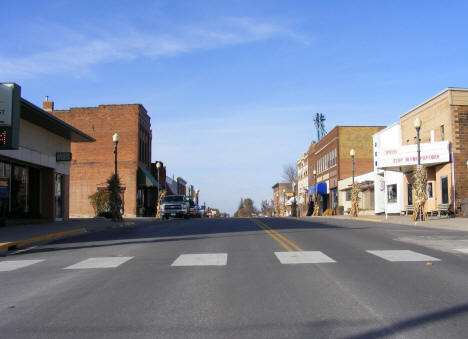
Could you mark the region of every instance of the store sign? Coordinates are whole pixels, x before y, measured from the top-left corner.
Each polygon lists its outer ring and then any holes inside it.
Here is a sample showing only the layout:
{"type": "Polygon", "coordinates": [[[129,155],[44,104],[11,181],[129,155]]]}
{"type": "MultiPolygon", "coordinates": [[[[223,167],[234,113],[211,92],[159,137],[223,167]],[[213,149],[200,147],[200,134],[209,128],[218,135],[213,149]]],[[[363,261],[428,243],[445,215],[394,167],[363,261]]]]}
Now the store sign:
{"type": "Polygon", "coordinates": [[[57,152],[56,155],[56,161],[71,161],[72,159],[72,153],[70,152],[57,152]]]}
{"type": "MultiPolygon", "coordinates": [[[[418,160],[417,145],[407,145],[385,150],[382,151],[378,162],[378,168],[399,167],[413,165],[417,165],[418,160]]],[[[447,141],[441,141],[443,142],[425,143],[420,144],[420,150],[421,164],[426,165],[450,162],[450,143],[447,141]]]]}
{"type": "Polygon", "coordinates": [[[13,88],[12,84],[0,84],[0,126],[11,126],[12,111],[13,99],[13,88]]]}
{"type": "Polygon", "coordinates": [[[18,149],[19,145],[19,131],[20,115],[21,93],[21,87],[13,83],[0,83],[0,149],[18,149]]]}

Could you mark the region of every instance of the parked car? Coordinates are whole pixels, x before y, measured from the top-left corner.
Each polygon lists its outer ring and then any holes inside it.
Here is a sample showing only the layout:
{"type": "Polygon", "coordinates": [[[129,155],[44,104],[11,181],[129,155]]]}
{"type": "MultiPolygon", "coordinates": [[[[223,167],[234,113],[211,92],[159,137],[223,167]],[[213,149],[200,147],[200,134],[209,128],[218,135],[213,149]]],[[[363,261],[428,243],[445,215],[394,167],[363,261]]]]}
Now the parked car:
{"type": "Polygon", "coordinates": [[[189,211],[190,217],[196,217],[200,218],[201,216],[199,208],[199,206],[191,199],[188,200],[189,204],[189,211]]]}
{"type": "Polygon", "coordinates": [[[161,210],[161,219],[166,219],[172,217],[178,217],[189,218],[190,214],[189,202],[186,200],[184,195],[166,195],[162,203],[161,210]]]}

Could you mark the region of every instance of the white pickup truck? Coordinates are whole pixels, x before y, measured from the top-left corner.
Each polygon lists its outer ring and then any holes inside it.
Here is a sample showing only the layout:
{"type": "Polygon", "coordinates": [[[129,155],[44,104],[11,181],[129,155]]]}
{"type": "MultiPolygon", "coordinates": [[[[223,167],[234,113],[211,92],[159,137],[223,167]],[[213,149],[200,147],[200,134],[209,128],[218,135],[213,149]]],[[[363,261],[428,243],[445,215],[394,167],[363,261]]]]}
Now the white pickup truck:
{"type": "Polygon", "coordinates": [[[161,219],[166,219],[172,217],[179,217],[188,218],[190,215],[189,203],[186,199],[184,195],[166,195],[162,203],[161,210],[161,219]]]}

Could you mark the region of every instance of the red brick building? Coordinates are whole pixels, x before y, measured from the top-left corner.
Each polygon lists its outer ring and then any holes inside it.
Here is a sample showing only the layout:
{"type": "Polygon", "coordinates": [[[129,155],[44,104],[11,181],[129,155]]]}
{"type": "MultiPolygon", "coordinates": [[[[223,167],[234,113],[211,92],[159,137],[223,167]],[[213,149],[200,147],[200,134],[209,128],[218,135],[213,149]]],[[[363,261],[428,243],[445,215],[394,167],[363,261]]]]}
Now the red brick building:
{"type": "Polygon", "coordinates": [[[311,185],[309,188],[310,195],[316,192],[320,194],[320,203],[322,212],[329,208],[336,209],[338,206],[338,181],[352,176],[352,161],[349,153],[351,149],[355,149],[355,176],[373,171],[373,144],[372,137],[375,133],[384,128],[383,126],[336,126],[318,142],[309,148],[309,156],[311,163],[309,169],[309,173],[311,185]],[[313,173],[314,169],[316,172],[315,178],[313,173]],[[317,186],[314,185],[316,180],[317,186]]]}
{"type": "Polygon", "coordinates": [[[150,119],[145,108],[140,104],[116,105],[101,105],[97,107],[71,108],[67,110],[54,110],[53,102],[45,102],[43,106],[55,116],[91,136],[96,140],[93,144],[71,143],[71,150],[73,157],[70,170],[70,217],[87,217],[94,216],[94,211],[90,203],[89,196],[93,194],[99,189],[104,188],[107,180],[114,171],[114,146],[112,136],[117,132],[120,138],[118,145],[118,172],[123,188],[124,216],[131,217],[154,214],[158,183],[151,173],[151,145],[152,135],[150,119]]]}

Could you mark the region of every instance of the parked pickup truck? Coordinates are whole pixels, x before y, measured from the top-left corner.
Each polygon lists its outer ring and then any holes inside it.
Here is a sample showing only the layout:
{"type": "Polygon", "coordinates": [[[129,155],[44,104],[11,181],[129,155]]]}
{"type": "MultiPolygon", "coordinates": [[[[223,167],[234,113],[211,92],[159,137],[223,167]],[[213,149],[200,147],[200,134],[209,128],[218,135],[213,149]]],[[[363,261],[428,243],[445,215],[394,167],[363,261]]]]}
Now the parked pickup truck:
{"type": "Polygon", "coordinates": [[[184,195],[166,195],[162,203],[161,210],[161,219],[166,219],[172,217],[178,217],[187,218],[190,216],[189,203],[186,199],[184,195]]]}

